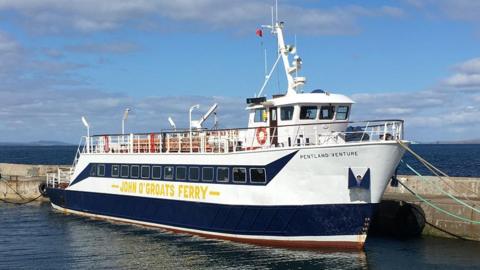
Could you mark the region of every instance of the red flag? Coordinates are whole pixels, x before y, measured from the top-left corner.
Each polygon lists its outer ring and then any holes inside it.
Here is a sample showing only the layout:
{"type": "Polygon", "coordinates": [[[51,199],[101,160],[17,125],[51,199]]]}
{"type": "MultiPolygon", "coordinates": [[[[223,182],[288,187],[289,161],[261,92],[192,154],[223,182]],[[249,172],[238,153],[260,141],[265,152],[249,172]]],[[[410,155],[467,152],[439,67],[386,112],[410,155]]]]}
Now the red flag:
{"type": "Polygon", "coordinates": [[[260,37],[263,37],[263,33],[262,29],[258,28],[256,31],[256,35],[260,37]]]}

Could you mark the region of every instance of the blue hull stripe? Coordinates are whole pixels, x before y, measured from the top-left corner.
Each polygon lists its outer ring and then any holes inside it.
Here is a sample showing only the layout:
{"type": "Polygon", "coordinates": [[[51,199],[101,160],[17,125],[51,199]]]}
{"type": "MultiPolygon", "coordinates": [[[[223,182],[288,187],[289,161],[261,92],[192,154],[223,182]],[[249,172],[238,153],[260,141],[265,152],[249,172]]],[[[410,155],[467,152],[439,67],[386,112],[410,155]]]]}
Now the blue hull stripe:
{"type": "MultiPolygon", "coordinates": [[[[249,178],[245,183],[235,183],[230,180],[228,183],[208,182],[211,184],[226,184],[249,185],[267,185],[285,166],[298,152],[297,150],[265,165],[219,165],[185,164],[145,164],[137,163],[133,164],[115,163],[115,165],[132,165],[143,166],[141,165],[153,166],[157,165],[163,168],[166,166],[177,167],[183,167],[187,168],[194,167],[200,168],[207,167],[213,167],[215,173],[219,167],[224,167],[229,168],[229,179],[233,179],[233,173],[232,168],[237,167],[245,168],[247,172],[247,178],[249,178]],[[266,178],[264,183],[251,183],[250,179],[249,170],[253,168],[262,168],[266,170],[266,178]]],[[[89,163],[69,185],[73,185],[89,177],[96,176],[91,174],[92,168],[95,165],[101,164],[105,165],[105,175],[99,177],[116,178],[124,178],[122,177],[113,177],[111,171],[114,164],[104,163],[89,163]]],[[[184,180],[174,179],[178,182],[190,182],[193,180],[186,179],[184,180]]],[[[158,180],[151,177],[145,178],[141,180],[158,180]]],[[[135,180],[134,178],[128,177],[124,179],[135,180]]],[[[141,177],[137,177],[138,180],[141,177]]],[[[171,179],[166,181],[172,181],[171,179]]]]}
{"type": "Polygon", "coordinates": [[[344,235],[359,235],[365,231],[365,219],[371,217],[374,204],[339,204],[292,206],[263,206],[229,205],[150,198],[63,190],[48,188],[48,194],[52,203],[64,208],[89,213],[129,219],[171,226],[212,232],[245,235],[280,236],[321,236],[344,235]]]}

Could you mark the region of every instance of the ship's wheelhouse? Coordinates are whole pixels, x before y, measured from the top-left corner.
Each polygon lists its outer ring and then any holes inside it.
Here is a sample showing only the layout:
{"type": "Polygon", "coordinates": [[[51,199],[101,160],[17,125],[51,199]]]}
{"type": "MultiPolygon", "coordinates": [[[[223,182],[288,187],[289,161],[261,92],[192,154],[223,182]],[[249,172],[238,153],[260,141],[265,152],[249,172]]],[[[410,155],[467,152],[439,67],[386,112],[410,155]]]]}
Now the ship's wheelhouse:
{"type": "Polygon", "coordinates": [[[255,137],[259,147],[268,144],[274,146],[289,146],[297,144],[303,145],[313,143],[318,137],[345,131],[347,127],[353,101],[347,97],[342,95],[327,93],[323,92],[304,93],[276,96],[269,100],[263,99],[256,99],[248,105],[247,109],[249,112],[248,132],[251,133],[249,137],[255,137]]]}

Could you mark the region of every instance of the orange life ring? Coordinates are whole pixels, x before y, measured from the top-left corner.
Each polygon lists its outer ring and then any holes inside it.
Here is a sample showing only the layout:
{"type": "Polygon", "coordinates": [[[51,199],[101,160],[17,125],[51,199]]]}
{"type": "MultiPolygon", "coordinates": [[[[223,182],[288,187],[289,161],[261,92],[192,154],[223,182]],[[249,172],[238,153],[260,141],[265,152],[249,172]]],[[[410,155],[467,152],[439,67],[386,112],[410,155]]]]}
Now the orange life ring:
{"type": "Polygon", "coordinates": [[[108,136],[104,136],[104,152],[107,153],[110,151],[109,144],[109,138],[108,136]]]}
{"type": "Polygon", "coordinates": [[[267,139],[267,131],[265,127],[260,127],[256,129],[256,137],[257,141],[260,145],[264,145],[266,143],[267,139]]]}

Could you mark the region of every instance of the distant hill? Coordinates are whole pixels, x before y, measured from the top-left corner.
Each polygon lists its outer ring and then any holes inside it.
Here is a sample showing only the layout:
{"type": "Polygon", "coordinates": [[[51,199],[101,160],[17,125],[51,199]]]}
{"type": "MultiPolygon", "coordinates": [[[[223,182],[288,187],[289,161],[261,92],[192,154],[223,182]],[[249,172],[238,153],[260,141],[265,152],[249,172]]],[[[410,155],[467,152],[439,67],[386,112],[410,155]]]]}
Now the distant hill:
{"type": "Polygon", "coordinates": [[[480,139],[471,139],[469,140],[448,141],[441,141],[431,142],[431,144],[480,144],[480,139]]]}
{"type": "Polygon", "coordinates": [[[29,142],[0,142],[0,146],[73,146],[73,144],[59,141],[55,141],[39,140],[41,141],[29,142]]]}

